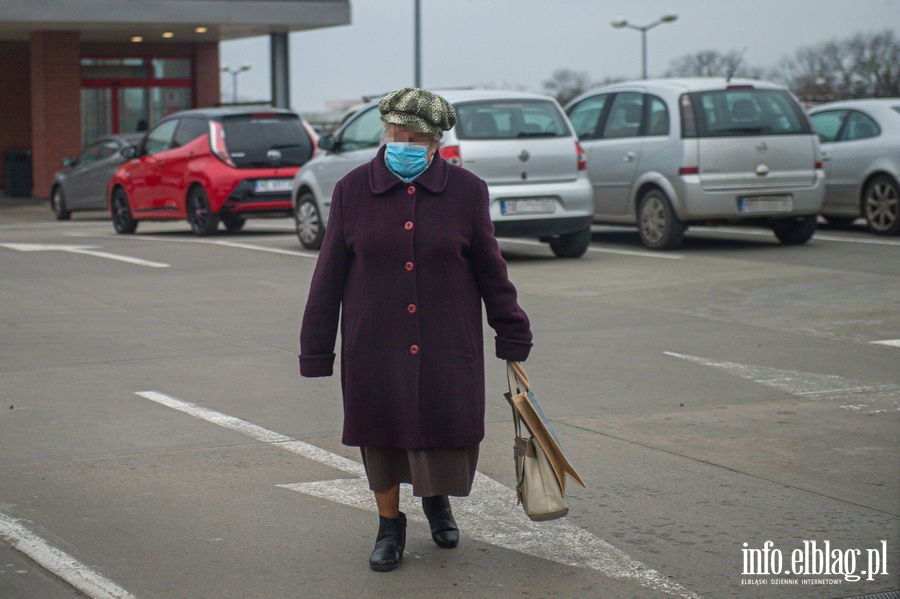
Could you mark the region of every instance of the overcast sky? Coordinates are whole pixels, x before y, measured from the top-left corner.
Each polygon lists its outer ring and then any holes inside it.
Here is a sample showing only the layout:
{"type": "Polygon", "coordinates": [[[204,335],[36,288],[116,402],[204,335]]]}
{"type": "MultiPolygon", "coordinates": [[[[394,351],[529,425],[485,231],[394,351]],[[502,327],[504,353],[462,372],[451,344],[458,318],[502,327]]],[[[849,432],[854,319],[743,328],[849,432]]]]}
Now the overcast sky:
{"type": "MultiPolygon", "coordinates": [[[[422,84],[429,88],[461,86],[523,87],[530,91],[542,91],[542,83],[561,67],[586,72],[596,82],[608,77],[640,78],[641,68],[641,33],[635,30],[611,28],[610,21],[621,16],[636,25],[646,25],[673,11],[679,17],[676,22],[663,24],[647,32],[649,77],[661,76],[674,58],[708,49],[726,52],[747,48],[744,60],[749,66],[773,67],[798,49],[834,39],[845,39],[856,33],[900,29],[900,0],[422,0],[422,84]]],[[[348,26],[294,33],[290,37],[291,106],[302,112],[323,111],[327,102],[387,92],[413,83],[413,0],[352,0],[352,23],[348,26]]],[[[222,43],[221,62],[235,67],[248,62],[252,70],[239,74],[238,89],[240,100],[268,100],[270,96],[269,43],[266,37],[222,43]]],[[[222,84],[227,99],[231,99],[232,76],[223,75],[222,84]]]]}

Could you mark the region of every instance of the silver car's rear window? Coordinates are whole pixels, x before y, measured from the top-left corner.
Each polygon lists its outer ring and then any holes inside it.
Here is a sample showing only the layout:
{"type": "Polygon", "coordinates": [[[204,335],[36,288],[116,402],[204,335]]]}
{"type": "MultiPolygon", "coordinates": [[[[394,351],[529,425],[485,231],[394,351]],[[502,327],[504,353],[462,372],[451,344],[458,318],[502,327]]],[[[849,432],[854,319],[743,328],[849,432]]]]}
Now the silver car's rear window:
{"type": "Polygon", "coordinates": [[[695,117],[697,137],[717,137],[810,134],[811,130],[808,121],[801,108],[787,91],[772,89],[758,89],[739,87],[732,89],[689,93],[695,117]]]}
{"type": "Polygon", "coordinates": [[[458,119],[456,133],[459,139],[503,139],[557,137],[566,137],[572,135],[563,115],[554,103],[541,100],[495,100],[460,103],[455,105],[458,119]]]}

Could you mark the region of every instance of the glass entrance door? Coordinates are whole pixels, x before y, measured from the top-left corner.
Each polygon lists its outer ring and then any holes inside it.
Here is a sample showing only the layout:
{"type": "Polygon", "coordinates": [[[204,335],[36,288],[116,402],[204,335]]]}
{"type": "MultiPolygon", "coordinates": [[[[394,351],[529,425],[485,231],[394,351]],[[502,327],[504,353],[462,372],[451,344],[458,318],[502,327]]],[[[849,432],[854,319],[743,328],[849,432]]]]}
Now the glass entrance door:
{"type": "Polygon", "coordinates": [[[111,88],[91,88],[81,90],[82,122],[82,132],[84,145],[93,140],[105,135],[113,133],[113,93],[111,88]]]}
{"type": "Polygon", "coordinates": [[[118,125],[117,132],[121,133],[145,131],[150,127],[150,113],[149,104],[150,88],[119,88],[118,93],[118,112],[116,119],[118,125]]]}
{"type": "Polygon", "coordinates": [[[192,107],[191,80],[191,61],[187,59],[128,58],[124,59],[82,59],[82,124],[83,140],[85,144],[103,135],[145,131],[165,116],[192,107]]]}

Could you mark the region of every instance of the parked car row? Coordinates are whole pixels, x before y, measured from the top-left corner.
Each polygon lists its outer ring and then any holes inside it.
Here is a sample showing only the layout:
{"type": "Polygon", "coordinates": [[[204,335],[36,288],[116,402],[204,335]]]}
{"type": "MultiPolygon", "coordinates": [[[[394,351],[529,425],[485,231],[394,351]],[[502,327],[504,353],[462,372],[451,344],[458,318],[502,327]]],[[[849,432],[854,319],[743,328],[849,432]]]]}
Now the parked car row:
{"type": "Polygon", "coordinates": [[[108,208],[116,231],[123,234],[133,233],[141,220],[187,220],[193,232],[199,235],[213,234],[221,223],[229,230],[241,230],[247,217],[262,216],[288,217],[294,215],[290,194],[292,180],[298,168],[312,157],[316,150],[317,136],[294,112],[277,109],[252,110],[225,108],[185,110],[161,120],[144,135],[138,137],[112,136],[90,145],[56,177],[51,204],[58,218],[67,218],[72,209],[108,208]],[[81,203],[75,204],[73,191],[80,188],[81,203]],[[92,160],[95,147],[99,147],[102,160],[92,160]],[[105,155],[115,147],[119,148],[111,155],[105,155]]]}
{"type": "MultiPolygon", "coordinates": [[[[593,203],[583,150],[562,109],[553,98],[521,92],[498,91],[449,90],[440,93],[457,111],[457,125],[445,134],[439,154],[451,163],[469,169],[487,182],[490,200],[490,213],[497,234],[503,236],[533,237],[549,242],[553,252],[559,257],[580,257],[590,245],[593,203]]],[[[293,188],[297,234],[304,248],[319,249],[327,225],[332,193],[339,179],[352,169],[372,159],[381,145],[383,128],[378,107],[378,98],[358,108],[333,135],[319,140],[323,153],[302,167],[295,178],[293,188]]]]}
{"type": "MultiPolygon", "coordinates": [[[[750,224],[769,227],[783,244],[804,244],[814,235],[818,214],[835,223],[851,222],[862,215],[874,233],[897,234],[900,169],[900,99],[847,101],[816,106],[808,116],[787,89],[762,81],[700,78],[627,82],[595,89],[573,100],[564,108],[545,95],[505,91],[448,90],[439,92],[457,109],[458,124],[444,136],[440,156],[475,173],[488,183],[491,215],[498,235],[536,238],[547,242],[558,257],[579,257],[588,250],[591,223],[634,225],[646,247],[660,250],[678,247],[688,226],[700,224],[750,224]]],[[[327,224],[332,192],[339,178],[374,157],[382,142],[382,125],[375,98],[348,114],[334,135],[320,138],[293,112],[275,109],[204,109],[184,111],[163,119],[144,135],[105,137],[90,144],[55,177],[51,206],[58,219],[68,219],[73,210],[108,207],[117,233],[133,233],[141,220],[186,219],[196,235],[210,235],[222,224],[229,230],[239,230],[249,216],[294,216],[299,242],[308,249],[320,247],[327,224]]]]}

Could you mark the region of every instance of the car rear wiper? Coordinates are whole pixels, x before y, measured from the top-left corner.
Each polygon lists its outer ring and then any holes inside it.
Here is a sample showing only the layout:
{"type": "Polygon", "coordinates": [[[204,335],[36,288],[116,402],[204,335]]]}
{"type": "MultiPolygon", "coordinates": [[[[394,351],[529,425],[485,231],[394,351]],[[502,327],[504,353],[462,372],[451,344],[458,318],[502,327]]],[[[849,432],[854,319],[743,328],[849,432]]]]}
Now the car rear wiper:
{"type": "Polygon", "coordinates": [[[543,137],[555,137],[559,134],[552,132],[521,132],[517,134],[517,138],[543,137]]]}
{"type": "Polygon", "coordinates": [[[743,133],[756,134],[764,132],[765,127],[759,126],[757,127],[735,127],[716,131],[717,134],[738,133],[743,133]]]}

